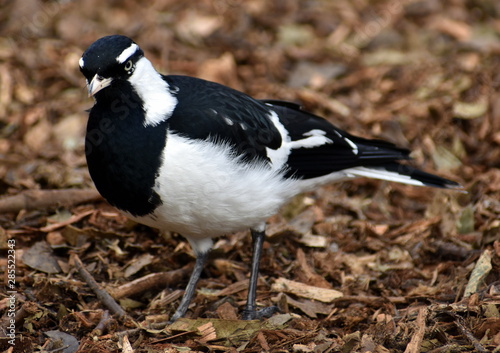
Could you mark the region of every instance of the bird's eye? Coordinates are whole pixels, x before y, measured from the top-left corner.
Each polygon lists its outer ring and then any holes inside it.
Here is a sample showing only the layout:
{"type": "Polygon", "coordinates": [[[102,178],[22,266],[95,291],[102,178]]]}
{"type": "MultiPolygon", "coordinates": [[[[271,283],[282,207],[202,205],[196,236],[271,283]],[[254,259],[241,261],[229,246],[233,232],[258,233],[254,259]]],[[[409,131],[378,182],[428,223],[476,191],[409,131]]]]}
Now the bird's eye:
{"type": "Polygon", "coordinates": [[[125,63],[124,70],[128,72],[131,70],[132,70],[133,66],[133,64],[132,60],[129,60],[125,63]]]}

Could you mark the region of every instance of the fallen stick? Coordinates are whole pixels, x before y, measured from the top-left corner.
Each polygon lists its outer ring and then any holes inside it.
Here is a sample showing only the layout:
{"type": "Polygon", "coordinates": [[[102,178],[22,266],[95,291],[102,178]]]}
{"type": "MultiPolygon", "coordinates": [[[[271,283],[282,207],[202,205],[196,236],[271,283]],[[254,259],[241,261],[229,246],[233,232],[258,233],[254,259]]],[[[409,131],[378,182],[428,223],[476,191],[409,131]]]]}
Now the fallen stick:
{"type": "Polygon", "coordinates": [[[189,264],[177,270],[150,274],[132,281],[114,289],[109,289],[111,296],[115,299],[119,299],[125,297],[127,297],[144,292],[152,288],[165,287],[172,283],[179,282],[182,278],[187,277],[191,272],[194,264],[189,264]]]}
{"type": "Polygon", "coordinates": [[[90,188],[88,189],[71,189],[49,190],[29,190],[23,191],[15,195],[0,198],[0,213],[14,212],[18,212],[22,210],[45,209],[63,206],[69,206],[101,199],[101,197],[95,189],[90,188]]]}
{"type": "Polygon", "coordinates": [[[74,263],[79,273],[92,290],[103,304],[110,309],[111,312],[115,314],[120,318],[123,318],[127,316],[126,312],[121,307],[111,296],[111,295],[104,290],[95,280],[91,274],[86,270],[78,255],[74,254],[73,253],[72,258],[74,263]]]}
{"type": "Polygon", "coordinates": [[[40,228],[40,231],[45,232],[51,232],[59,228],[61,228],[71,224],[79,221],[95,212],[95,210],[90,210],[80,214],[76,214],[64,221],[56,223],[40,228]]]}
{"type": "Polygon", "coordinates": [[[96,326],[92,331],[92,336],[102,336],[102,335],[108,326],[113,320],[109,314],[108,310],[105,310],[99,322],[96,326]]]}

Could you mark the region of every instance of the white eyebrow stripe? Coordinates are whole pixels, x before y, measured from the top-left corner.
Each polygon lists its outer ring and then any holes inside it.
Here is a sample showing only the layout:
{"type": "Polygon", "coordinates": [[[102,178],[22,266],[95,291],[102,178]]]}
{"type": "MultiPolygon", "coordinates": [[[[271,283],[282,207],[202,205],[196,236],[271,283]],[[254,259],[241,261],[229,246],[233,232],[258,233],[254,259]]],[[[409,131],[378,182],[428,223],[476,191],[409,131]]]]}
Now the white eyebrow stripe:
{"type": "Polygon", "coordinates": [[[138,48],[138,45],[134,43],[132,43],[129,47],[122,52],[117,58],[117,62],[121,64],[121,63],[125,62],[128,58],[134,54],[138,48]]]}

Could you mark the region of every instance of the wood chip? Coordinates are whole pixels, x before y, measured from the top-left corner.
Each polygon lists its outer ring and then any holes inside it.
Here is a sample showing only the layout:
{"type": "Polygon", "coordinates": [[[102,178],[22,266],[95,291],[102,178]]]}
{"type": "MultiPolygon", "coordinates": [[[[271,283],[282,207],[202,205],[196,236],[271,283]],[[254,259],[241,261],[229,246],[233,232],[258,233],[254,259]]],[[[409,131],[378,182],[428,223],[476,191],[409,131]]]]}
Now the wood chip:
{"type": "Polygon", "coordinates": [[[232,305],[228,302],[225,302],[216,309],[216,311],[220,319],[231,320],[237,320],[238,318],[237,309],[232,305]]]}
{"type": "Polygon", "coordinates": [[[300,271],[298,280],[305,281],[310,285],[328,289],[332,289],[332,285],[322,276],[316,273],[312,267],[308,264],[307,258],[304,252],[300,247],[297,250],[296,256],[299,267],[298,271],[300,271]]]}
{"type": "Polygon", "coordinates": [[[418,315],[416,321],[416,325],[417,329],[415,333],[412,337],[410,342],[407,346],[404,353],[417,353],[421,352],[421,346],[422,342],[426,329],[426,318],[429,310],[425,307],[419,309],[418,315]]]}
{"type": "Polygon", "coordinates": [[[148,253],[146,253],[133,260],[130,264],[125,270],[124,273],[124,277],[129,277],[135,274],[141,270],[144,267],[150,264],[151,264],[154,259],[154,256],[148,253]]]}
{"type": "Polygon", "coordinates": [[[303,283],[293,281],[283,278],[278,278],[270,289],[276,292],[284,292],[293,294],[298,296],[323,302],[328,303],[332,302],[334,300],[343,296],[342,292],[335,290],[306,285],[303,283]]]}
{"type": "Polygon", "coordinates": [[[322,248],[326,248],[328,245],[328,241],[327,237],[321,236],[320,235],[304,234],[299,240],[299,242],[309,247],[322,248]]]}
{"type": "Polygon", "coordinates": [[[202,336],[200,339],[201,342],[205,342],[211,341],[217,339],[217,336],[215,328],[212,322],[207,322],[197,328],[200,333],[202,336]]]}
{"type": "Polygon", "coordinates": [[[440,17],[435,20],[434,27],[435,29],[460,41],[465,41],[471,38],[471,30],[470,26],[466,23],[459,21],[454,20],[447,18],[440,17]]]}
{"type": "Polygon", "coordinates": [[[487,98],[482,98],[475,102],[462,102],[458,101],[454,103],[453,108],[453,115],[458,118],[465,119],[473,119],[478,118],[485,115],[488,110],[489,105],[487,98]]]}
{"type": "Polygon", "coordinates": [[[250,281],[246,279],[244,280],[233,283],[225,288],[219,291],[213,292],[212,294],[216,296],[226,296],[234,294],[248,289],[249,282],[250,281]]]}
{"type": "Polygon", "coordinates": [[[257,338],[262,349],[267,352],[268,351],[270,350],[269,344],[268,343],[262,331],[261,331],[257,334],[257,338]]]}
{"type": "Polygon", "coordinates": [[[122,353],[134,353],[135,351],[132,346],[129,340],[127,335],[124,335],[122,338],[121,343],[122,353]]]}

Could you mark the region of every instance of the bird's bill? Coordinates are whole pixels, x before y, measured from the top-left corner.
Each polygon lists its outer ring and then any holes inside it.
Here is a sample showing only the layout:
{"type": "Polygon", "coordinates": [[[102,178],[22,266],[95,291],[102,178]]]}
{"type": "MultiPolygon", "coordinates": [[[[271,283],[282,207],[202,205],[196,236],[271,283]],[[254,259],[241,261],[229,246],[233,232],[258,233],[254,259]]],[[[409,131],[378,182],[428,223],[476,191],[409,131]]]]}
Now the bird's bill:
{"type": "Polygon", "coordinates": [[[105,78],[100,76],[96,74],[93,78],[91,82],[87,84],[88,92],[89,96],[93,96],[101,90],[107,87],[111,84],[112,80],[111,78],[105,78]]]}

